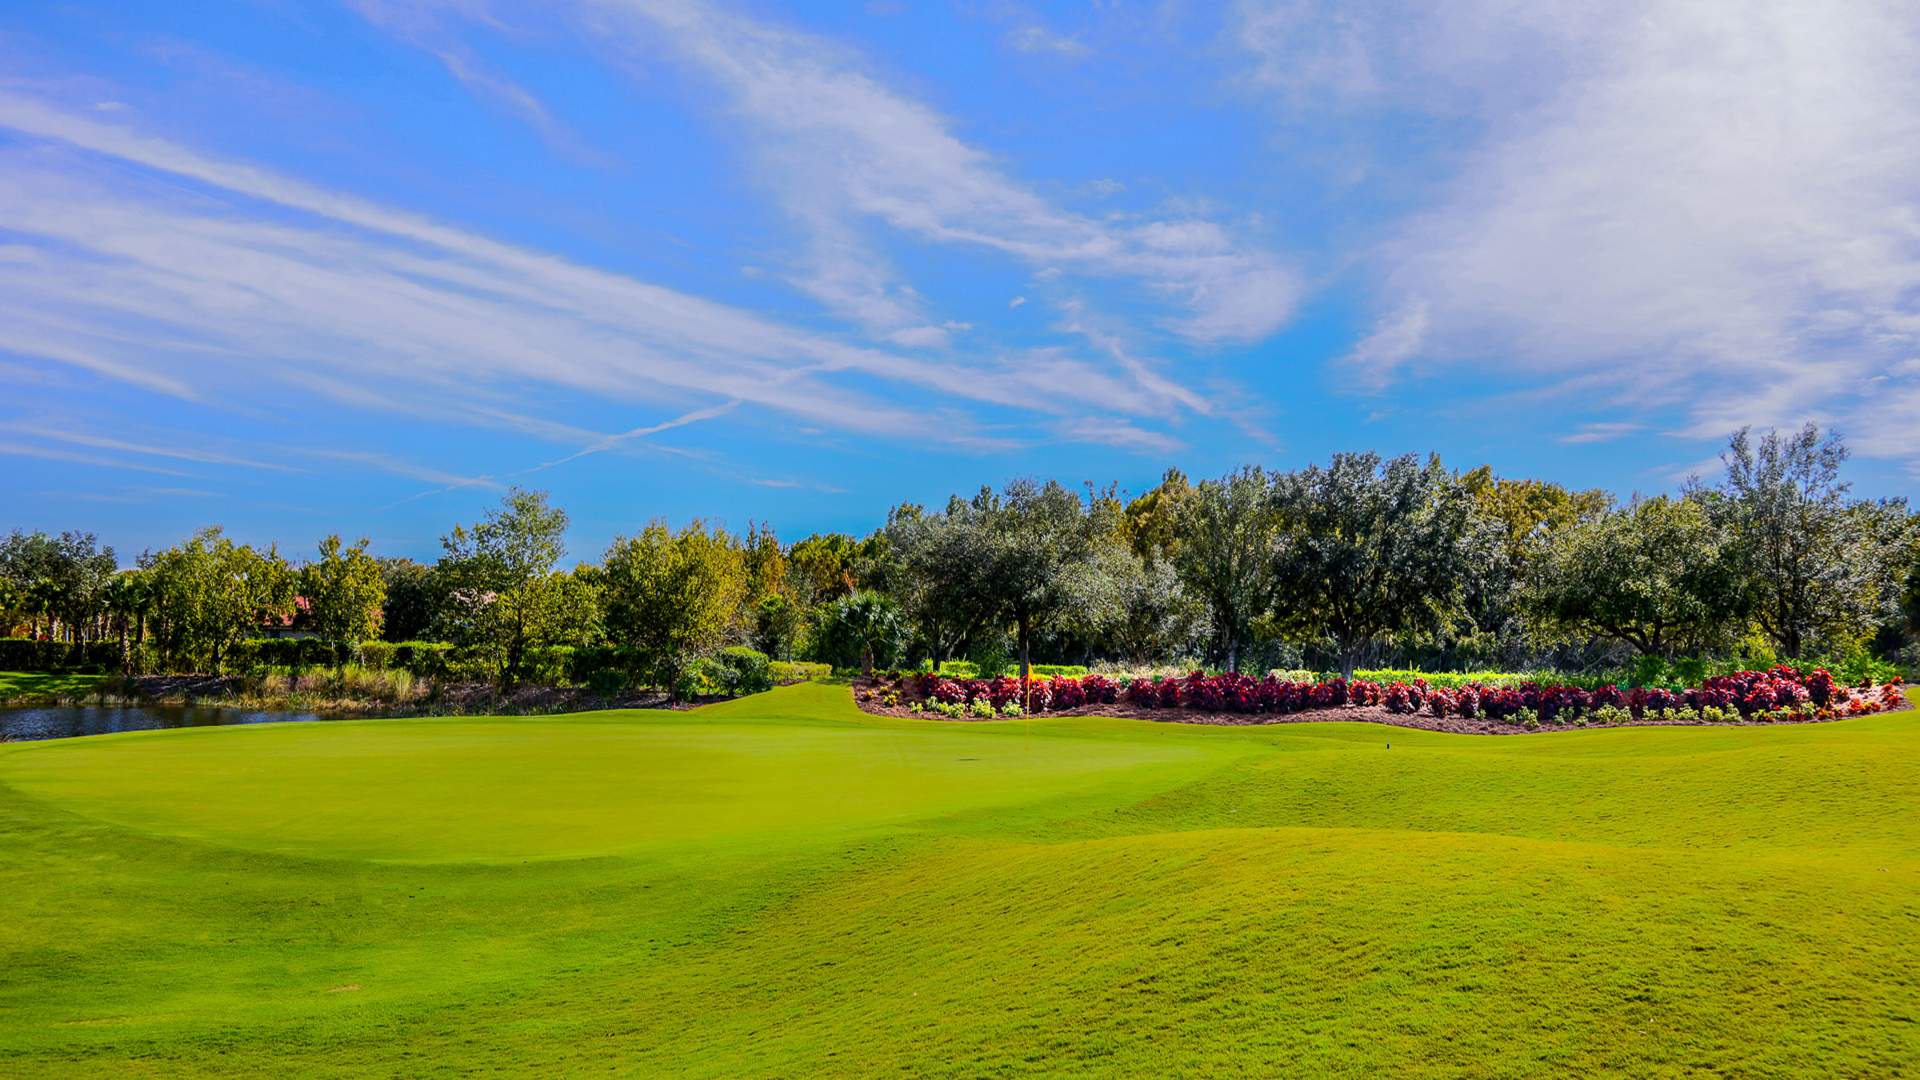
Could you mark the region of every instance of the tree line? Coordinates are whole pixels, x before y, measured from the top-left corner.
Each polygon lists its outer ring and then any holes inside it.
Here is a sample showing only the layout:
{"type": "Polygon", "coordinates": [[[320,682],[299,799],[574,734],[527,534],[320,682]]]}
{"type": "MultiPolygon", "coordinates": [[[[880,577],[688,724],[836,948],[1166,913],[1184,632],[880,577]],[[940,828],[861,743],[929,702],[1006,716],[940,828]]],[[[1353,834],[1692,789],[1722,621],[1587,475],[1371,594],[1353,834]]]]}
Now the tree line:
{"type": "Polygon", "coordinates": [[[170,670],[218,670],[236,641],[283,623],[336,643],[343,659],[364,639],[455,641],[482,656],[502,685],[522,679],[532,651],[559,645],[611,648],[632,682],[676,690],[699,659],[729,645],[854,668],[967,658],[994,670],[1013,663],[1108,660],[1145,665],[1192,658],[1229,671],[1309,666],[1351,671],[1364,661],[1422,668],[1592,666],[1638,657],[1709,656],[1762,648],[1783,659],[1910,649],[1919,608],[1920,524],[1903,500],[1856,500],[1842,477],[1846,446],[1811,425],[1795,433],[1736,434],[1724,454],[1724,479],[1690,484],[1678,495],[1616,501],[1609,493],[1445,468],[1437,457],[1343,454],[1290,473],[1251,466],[1196,483],[1175,470],[1140,496],[1023,479],[933,508],[901,503],[871,535],[817,534],[787,544],[756,522],[738,536],[696,520],[677,530],[660,521],[612,543],[599,560],[564,567],[567,515],[542,493],[514,490],[479,521],[454,527],[435,563],[381,557],[330,535],[300,564],[208,529],[127,569],[89,533],[12,533],[0,546],[0,620],[33,636],[75,643],[117,640],[127,661],[170,670]]]}

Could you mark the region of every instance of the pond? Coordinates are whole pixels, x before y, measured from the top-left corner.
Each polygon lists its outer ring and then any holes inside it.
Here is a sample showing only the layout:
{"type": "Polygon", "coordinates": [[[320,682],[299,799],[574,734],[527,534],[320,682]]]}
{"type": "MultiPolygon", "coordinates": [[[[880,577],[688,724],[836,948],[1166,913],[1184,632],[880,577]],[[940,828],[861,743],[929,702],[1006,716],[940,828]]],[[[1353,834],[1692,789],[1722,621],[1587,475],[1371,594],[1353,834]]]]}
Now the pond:
{"type": "Polygon", "coordinates": [[[0,741],[32,741],[140,730],[281,722],[326,720],[333,718],[310,712],[286,712],[195,706],[60,706],[46,707],[0,708],[0,741]]]}

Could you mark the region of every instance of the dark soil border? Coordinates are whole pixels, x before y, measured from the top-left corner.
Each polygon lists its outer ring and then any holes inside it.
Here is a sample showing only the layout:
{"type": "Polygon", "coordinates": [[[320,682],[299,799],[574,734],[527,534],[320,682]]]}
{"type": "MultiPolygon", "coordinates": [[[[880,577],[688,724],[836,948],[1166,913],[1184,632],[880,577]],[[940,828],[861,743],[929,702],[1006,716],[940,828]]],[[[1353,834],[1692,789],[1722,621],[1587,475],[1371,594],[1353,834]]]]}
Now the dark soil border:
{"type": "MultiPolygon", "coordinates": [[[[1033,718],[1052,717],[1105,717],[1200,725],[1246,727],[1306,723],[1358,722],[1470,735],[1529,735],[1586,730],[1606,730],[1629,727],[1779,727],[1800,726],[1909,711],[1915,704],[1903,694],[1901,705],[1873,713],[1808,720],[1715,723],[1677,720],[1637,720],[1605,725],[1542,724],[1534,730],[1481,718],[1434,717],[1427,713],[1405,714],[1391,712],[1381,705],[1363,706],[1348,705],[1282,714],[1201,711],[1187,707],[1147,708],[1123,702],[1082,706],[1033,714],[1033,718]]],[[[951,717],[927,710],[913,714],[905,704],[892,708],[859,698],[861,690],[885,692],[894,688],[870,680],[856,680],[852,694],[855,705],[866,713],[900,718],[952,722],[984,722],[990,718],[973,716],[951,717]]]]}

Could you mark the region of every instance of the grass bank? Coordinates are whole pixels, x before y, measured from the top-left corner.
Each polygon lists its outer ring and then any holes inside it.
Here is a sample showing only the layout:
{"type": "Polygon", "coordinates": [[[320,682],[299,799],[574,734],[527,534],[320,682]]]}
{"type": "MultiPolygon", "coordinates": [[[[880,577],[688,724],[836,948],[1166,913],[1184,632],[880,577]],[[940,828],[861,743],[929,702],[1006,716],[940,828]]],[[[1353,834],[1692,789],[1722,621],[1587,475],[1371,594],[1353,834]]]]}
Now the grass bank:
{"type": "Polygon", "coordinates": [[[1490,739],[1339,723],[1218,729],[1083,717],[952,725],[863,715],[841,687],[809,684],[695,710],[178,730],[0,747],[0,964],[0,1073],[375,1074],[910,1075],[1895,1075],[1919,1059],[1920,725],[1912,712],[1790,728],[1643,728],[1490,739]]]}

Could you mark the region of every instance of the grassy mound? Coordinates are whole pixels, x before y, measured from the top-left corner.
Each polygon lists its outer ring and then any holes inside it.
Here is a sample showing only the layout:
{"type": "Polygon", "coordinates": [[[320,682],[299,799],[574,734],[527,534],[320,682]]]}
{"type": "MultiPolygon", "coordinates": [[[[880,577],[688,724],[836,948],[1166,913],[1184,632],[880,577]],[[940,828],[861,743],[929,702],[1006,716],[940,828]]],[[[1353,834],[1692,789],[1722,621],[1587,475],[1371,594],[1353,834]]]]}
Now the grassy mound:
{"type": "Polygon", "coordinates": [[[1893,1075],[1920,1059],[1920,721],[1913,712],[1792,728],[1646,728],[1492,740],[1348,723],[1223,729],[1076,717],[955,725],[866,716],[833,686],[801,685],[688,713],[614,712],[555,718],[407,720],[152,732],[0,747],[0,1016],[0,1072],[62,1074],[626,1072],[648,1075],[1539,1075],[1543,1073],[1893,1075]]]}

